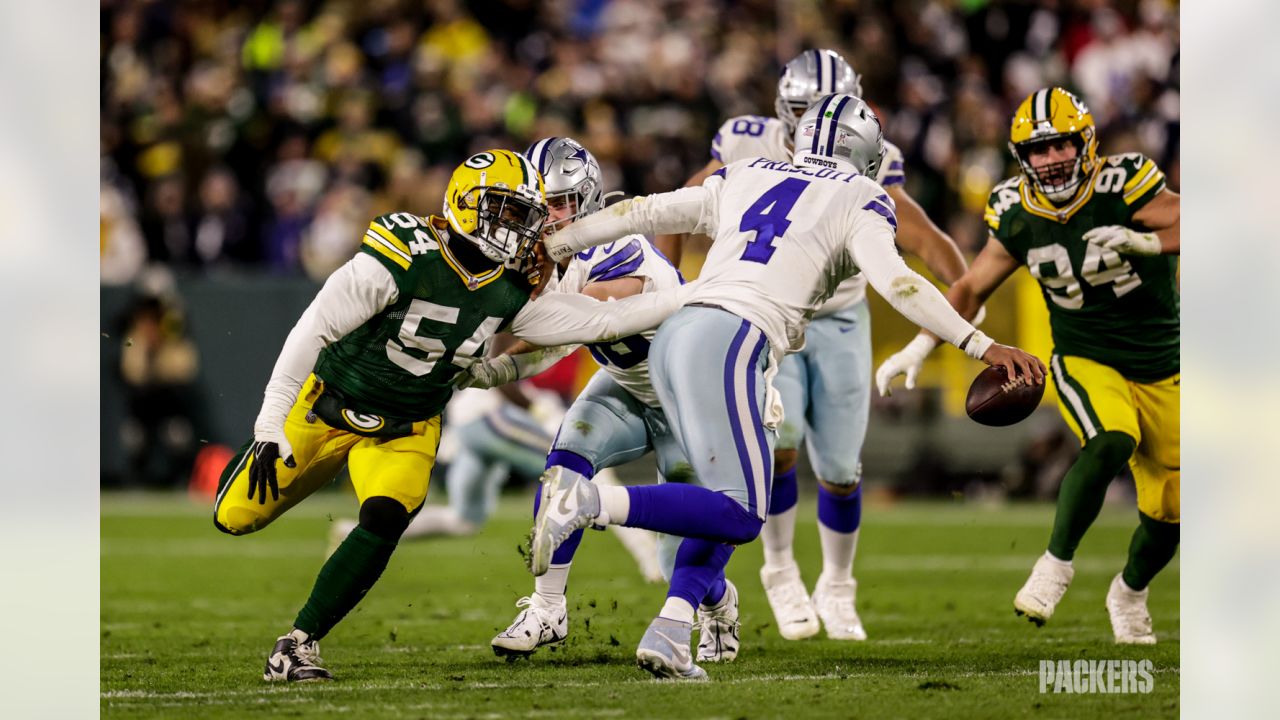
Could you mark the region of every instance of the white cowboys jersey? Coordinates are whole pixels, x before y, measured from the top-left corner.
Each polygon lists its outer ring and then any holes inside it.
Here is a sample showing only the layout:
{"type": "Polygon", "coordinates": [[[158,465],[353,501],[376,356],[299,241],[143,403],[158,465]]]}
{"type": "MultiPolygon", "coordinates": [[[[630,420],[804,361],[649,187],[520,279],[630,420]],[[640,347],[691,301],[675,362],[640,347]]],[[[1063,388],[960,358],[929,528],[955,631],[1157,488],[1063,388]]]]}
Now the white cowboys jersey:
{"type": "Polygon", "coordinates": [[[714,238],[701,275],[685,304],[703,303],[717,306],[751,321],[767,335],[775,359],[802,348],[807,324],[845,279],[858,272],[854,247],[893,254],[896,217],[893,202],[879,185],[856,173],[794,166],[788,163],[758,158],[735,162],[717,171],[702,184],[709,194],[698,225],[714,238]]]}
{"type": "MultiPolygon", "coordinates": [[[[721,127],[712,141],[711,155],[727,165],[740,160],[762,157],[769,160],[790,162],[793,154],[792,139],[779,119],[750,115],[729,118],[721,127]]],[[[860,274],[846,280],[816,314],[816,317],[828,316],[864,300],[866,283],[860,274]]],[[[903,155],[898,147],[886,141],[884,158],[874,180],[884,188],[905,183],[903,155]]]]}
{"type": "MultiPolygon", "coordinates": [[[[633,276],[644,281],[643,293],[677,287],[684,281],[676,268],[643,235],[629,235],[611,243],[588,249],[572,257],[566,269],[548,292],[580,293],[589,283],[633,276]]],[[[661,406],[650,382],[648,363],[649,347],[657,329],[609,342],[594,343],[587,346],[596,361],[626,390],[641,402],[652,407],[661,406]]]]}

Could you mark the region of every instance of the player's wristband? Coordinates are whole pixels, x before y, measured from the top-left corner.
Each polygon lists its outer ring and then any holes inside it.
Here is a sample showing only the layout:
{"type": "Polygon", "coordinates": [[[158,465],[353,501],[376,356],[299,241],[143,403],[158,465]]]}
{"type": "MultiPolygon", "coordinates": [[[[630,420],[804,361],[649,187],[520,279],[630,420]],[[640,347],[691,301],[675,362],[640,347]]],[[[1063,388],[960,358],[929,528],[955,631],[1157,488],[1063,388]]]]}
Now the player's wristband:
{"type": "Polygon", "coordinates": [[[980,361],[993,344],[996,344],[994,340],[980,331],[976,329],[960,343],[959,347],[969,356],[980,361]]]}
{"type": "Polygon", "coordinates": [[[939,341],[930,335],[919,334],[899,352],[908,353],[913,357],[923,359],[937,346],[939,341]]]}

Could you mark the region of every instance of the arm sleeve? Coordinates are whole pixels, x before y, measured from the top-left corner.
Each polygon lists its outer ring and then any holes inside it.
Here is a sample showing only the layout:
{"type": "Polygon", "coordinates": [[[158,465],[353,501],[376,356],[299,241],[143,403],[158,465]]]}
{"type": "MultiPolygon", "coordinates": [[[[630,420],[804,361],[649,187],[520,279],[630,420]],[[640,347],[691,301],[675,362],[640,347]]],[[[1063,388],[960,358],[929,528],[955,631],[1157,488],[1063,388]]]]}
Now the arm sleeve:
{"type": "Polygon", "coordinates": [[[615,301],[601,302],[585,295],[562,293],[545,294],[524,307],[514,318],[510,330],[516,336],[531,343],[545,347],[568,344],[585,344],[628,336],[654,328],[683,305],[685,299],[696,284],[692,283],[656,292],[644,293],[615,301]]]}
{"type": "Polygon", "coordinates": [[[975,331],[975,327],[962,318],[931,283],[908,267],[895,248],[893,233],[888,225],[869,216],[856,218],[850,246],[856,263],[874,289],[892,305],[895,310],[913,322],[958,347],[975,331]]]}
{"type": "Polygon", "coordinates": [[[573,352],[578,346],[574,344],[568,344],[546,348],[542,348],[528,352],[512,355],[512,360],[515,364],[517,379],[523,379],[535,376],[542,373],[573,352]]]}
{"type": "Polygon", "coordinates": [[[301,386],[314,367],[319,353],[324,347],[348,334],[396,300],[399,291],[389,271],[377,260],[366,254],[358,254],[332,274],[290,332],[279,355],[264,393],[264,401],[254,425],[255,437],[268,438],[273,434],[282,432],[286,416],[296,400],[301,386]]]}
{"type": "Polygon", "coordinates": [[[721,179],[709,178],[703,185],[683,188],[675,191],[634,198],[620,202],[579,220],[548,238],[545,245],[547,253],[557,261],[588,248],[603,244],[631,234],[649,235],[683,233],[698,233],[714,236],[717,195],[721,179]]]}

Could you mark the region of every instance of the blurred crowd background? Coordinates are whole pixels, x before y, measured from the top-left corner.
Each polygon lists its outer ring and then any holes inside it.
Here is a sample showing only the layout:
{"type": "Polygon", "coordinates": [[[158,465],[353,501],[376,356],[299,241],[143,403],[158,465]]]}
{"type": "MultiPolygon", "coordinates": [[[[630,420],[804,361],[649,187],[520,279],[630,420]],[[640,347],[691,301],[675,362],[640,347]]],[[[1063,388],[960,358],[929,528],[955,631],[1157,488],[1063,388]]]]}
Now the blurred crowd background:
{"type": "MultiPolygon", "coordinates": [[[[723,120],[739,114],[771,115],[778,71],[789,58],[812,46],[835,48],[861,73],[864,93],[907,158],[908,190],[968,254],[985,240],[982,212],[990,187],[1018,170],[1007,148],[1009,117],[1026,94],[1049,84],[1063,85],[1083,96],[1099,124],[1101,152],[1144,151],[1164,169],[1174,190],[1179,184],[1178,6],[1164,0],[917,0],[749,1],[523,0],[103,0],[101,10],[101,276],[105,294],[115,287],[139,294],[106,326],[145,345],[125,345],[107,373],[139,408],[184,406],[171,389],[196,382],[200,351],[183,333],[182,282],[250,276],[319,282],[356,251],[370,217],[396,210],[438,214],[449,173],[468,154],[487,147],[523,148],[544,135],[573,135],[601,160],[608,188],[632,195],[675,189],[709,159],[709,140],[723,120]],[[157,404],[154,384],[167,388],[157,404]]],[[[150,435],[192,443],[200,428],[154,418],[124,434],[126,446],[150,435]]],[[[1075,441],[1038,437],[1022,453],[1072,447],[1075,441]]],[[[1026,461],[1034,474],[1058,461],[1026,461]]]]}
{"type": "Polygon", "coordinates": [[[451,169],[474,150],[496,146],[522,149],[542,135],[574,135],[602,160],[611,187],[634,195],[675,189],[708,159],[709,140],[722,120],[738,114],[770,115],[780,65],[809,46],[839,50],[862,76],[864,92],[883,119],[887,137],[905,150],[911,194],[969,251],[983,240],[980,215],[991,185],[1014,171],[1006,145],[1009,119],[1018,102],[1035,88],[1058,83],[1080,92],[1095,114],[1107,152],[1140,150],[1154,157],[1178,186],[1178,9],[1164,0],[1012,2],[921,0],[751,1],[529,0],[103,0],[101,29],[103,283],[130,283],[146,263],[200,269],[245,266],[321,279],[354,253],[369,217],[390,210],[436,213],[451,169]]]}

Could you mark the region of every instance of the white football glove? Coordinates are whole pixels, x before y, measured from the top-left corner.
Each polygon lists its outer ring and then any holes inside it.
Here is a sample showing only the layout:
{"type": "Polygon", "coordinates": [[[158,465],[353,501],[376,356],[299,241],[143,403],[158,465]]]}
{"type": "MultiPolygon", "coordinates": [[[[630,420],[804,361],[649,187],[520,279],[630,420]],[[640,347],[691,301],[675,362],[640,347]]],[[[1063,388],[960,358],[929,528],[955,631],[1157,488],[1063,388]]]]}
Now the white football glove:
{"type": "Polygon", "coordinates": [[[1082,235],[1084,240],[1104,248],[1110,249],[1119,253],[1140,256],[1152,256],[1161,254],[1161,245],[1160,240],[1155,233],[1142,233],[1126,227],[1117,225],[1109,225],[1091,229],[1082,235]]]}
{"type": "Polygon", "coordinates": [[[936,340],[924,335],[919,335],[901,350],[888,358],[876,369],[875,380],[879,394],[883,397],[891,395],[891,386],[893,379],[900,375],[906,375],[905,386],[908,390],[914,389],[916,379],[925,358],[937,344],[936,340]]]}
{"type": "Polygon", "coordinates": [[[500,386],[515,381],[518,377],[517,366],[511,355],[500,355],[499,356],[474,363],[456,375],[453,380],[453,386],[458,389],[472,387],[482,389],[488,389],[500,386]]]}

